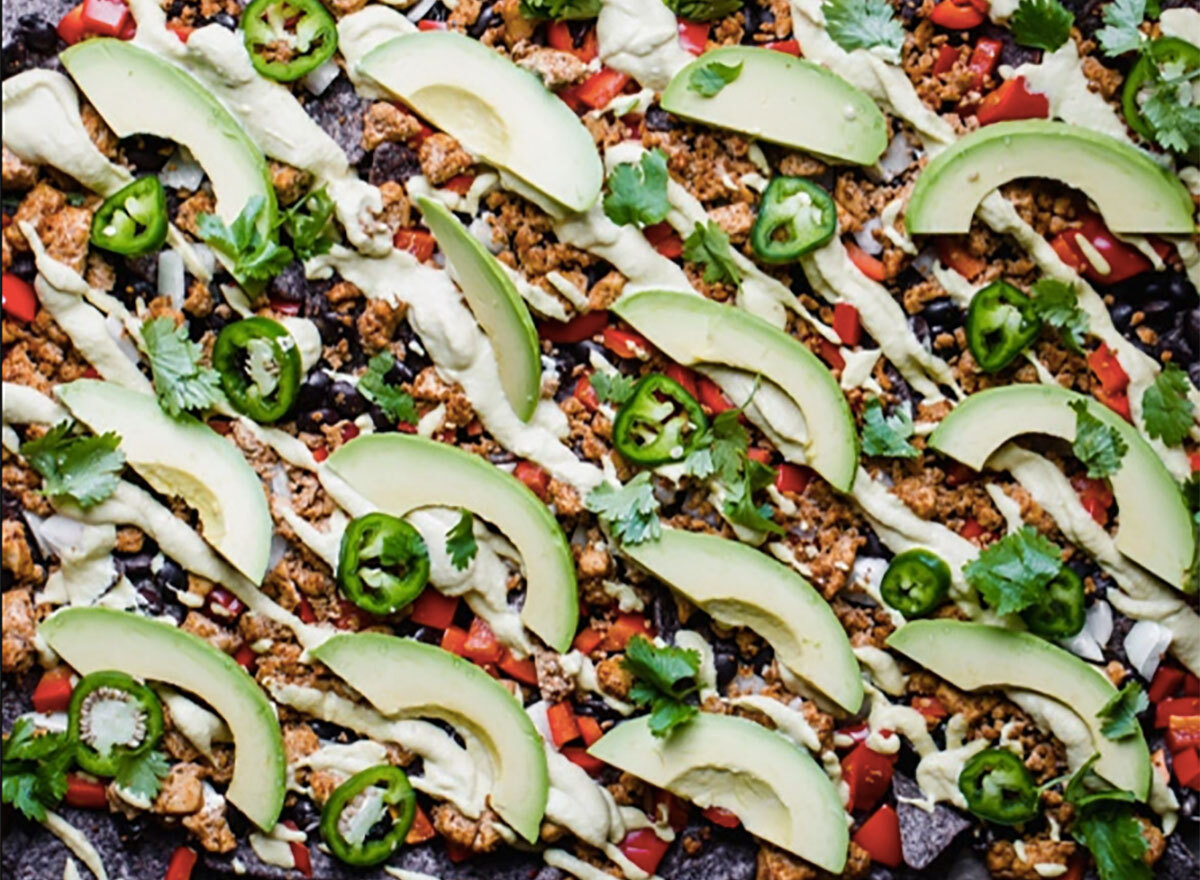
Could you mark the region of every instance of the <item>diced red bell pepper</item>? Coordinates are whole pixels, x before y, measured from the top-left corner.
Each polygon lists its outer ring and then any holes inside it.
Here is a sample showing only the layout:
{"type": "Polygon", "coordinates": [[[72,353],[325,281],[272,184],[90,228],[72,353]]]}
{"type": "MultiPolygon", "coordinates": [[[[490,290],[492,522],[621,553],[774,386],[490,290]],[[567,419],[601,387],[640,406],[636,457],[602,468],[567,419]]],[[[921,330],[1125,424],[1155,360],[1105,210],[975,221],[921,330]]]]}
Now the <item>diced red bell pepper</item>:
{"type": "Polygon", "coordinates": [[[588,753],[587,748],[580,746],[567,746],[561,749],[561,754],[570,761],[583,769],[590,775],[595,775],[601,772],[605,766],[604,762],[588,753]]]}
{"type": "Polygon", "coordinates": [[[968,60],[968,68],[973,74],[975,87],[978,88],[995,70],[1000,58],[1003,48],[1003,43],[999,40],[988,38],[981,38],[977,42],[968,60]]]}
{"type": "Polygon", "coordinates": [[[1168,721],[1166,740],[1168,747],[1173,754],[1191,748],[1200,748],[1200,716],[1171,716],[1168,721]]]}
{"type": "Polygon", "coordinates": [[[948,44],[944,44],[939,48],[937,57],[932,68],[933,75],[942,75],[952,70],[960,55],[959,49],[948,44]]]}
{"type": "Polygon", "coordinates": [[[578,725],[585,744],[590,747],[592,745],[602,737],[603,733],[598,721],[593,717],[580,714],[577,718],[578,725]]]}
{"type": "Polygon", "coordinates": [[[446,848],[449,859],[454,863],[460,863],[470,859],[474,856],[474,852],[470,847],[450,840],[446,840],[446,848]]]}
{"type": "Polygon", "coordinates": [[[701,55],[704,51],[708,40],[711,24],[707,22],[694,22],[679,18],[678,25],[679,42],[685,50],[694,55],[701,55]]]}
{"type": "Polygon", "coordinates": [[[713,415],[718,415],[723,412],[734,408],[733,404],[724,394],[716,383],[704,376],[697,376],[697,398],[701,405],[713,415]]]}
{"type": "Polygon", "coordinates": [[[478,664],[498,663],[501,659],[503,654],[503,647],[496,638],[489,625],[482,618],[476,617],[471,622],[467,639],[463,647],[463,656],[478,664]]]}
{"type": "Polygon", "coordinates": [[[1126,390],[1130,381],[1129,376],[1121,365],[1115,353],[1108,347],[1107,343],[1103,343],[1087,356],[1088,365],[1099,381],[1104,391],[1111,393],[1118,393],[1126,390]]]}
{"type": "Polygon", "coordinates": [[[571,703],[566,701],[553,704],[547,709],[547,718],[554,745],[558,748],[582,736],[582,734],[571,703]]]}
{"type": "Polygon", "coordinates": [[[1106,406],[1121,416],[1128,422],[1132,424],[1133,421],[1130,403],[1127,392],[1122,392],[1110,394],[1101,389],[1095,389],[1095,395],[1098,400],[1106,406]]]}
{"type": "Polygon", "coordinates": [[[959,532],[962,537],[968,540],[973,540],[980,539],[986,534],[986,530],[982,526],[975,518],[967,518],[959,532]]]}
{"type": "Polygon", "coordinates": [[[1178,716],[1193,716],[1200,715],[1200,698],[1190,697],[1180,697],[1161,701],[1156,705],[1155,726],[1158,730],[1167,728],[1171,717],[1178,716]]]}
{"type": "Polygon", "coordinates": [[[422,31],[431,31],[446,30],[448,26],[446,21],[431,20],[427,19],[423,19],[417,22],[418,29],[422,31]]]}
{"type": "Polygon", "coordinates": [[[789,492],[799,494],[803,493],[811,481],[813,476],[811,469],[790,463],[784,462],[777,467],[776,489],[781,492],[789,492]]]}
{"type": "Polygon", "coordinates": [[[67,787],[63,800],[69,806],[82,809],[101,810],[106,810],[108,806],[105,787],[103,783],[70,772],[67,776],[67,787]]]}
{"type": "Polygon", "coordinates": [[[669,791],[657,787],[653,792],[653,807],[652,814],[656,822],[661,822],[665,820],[666,825],[677,833],[682,832],[687,826],[690,816],[690,808],[688,802],[669,791]]]}
{"type": "Polygon", "coordinates": [[[280,297],[270,297],[269,302],[272,310],[281,315],[296,316],[300,314],[302,304],[298,301],[287,300],[280,297]]]}
{"type": "Polygon", "coordinates": [[[556,344],[571,344],[581,342],[591,338],[601,331],[609,323],[609,313],[605,311],[593,311],[577,315],[566,322],[550,320],[539,322],[537,329],[540,337],[556,344]]]}
{"type": "Polygon", "coordinates": [[[873,861],[890,868],[897,868],[901,863],[903,858],[898,817],[894,809],[889,805],[884,805],[860,827],[853,837],[853,841],[867,851],[873,861]]]}
{"type": "Polygon", "coordinates": [[[578,87],[573,96],[585,105],[593,109],[601,109],[607,106],[614,98],[618,96],[629,82],[630,78],[627,74],[604,66],[600,71],[593,74],[578,87]]]}
{"type": "Polygon", "coordinates": [[[313,451],[313,458],[318,463],[325,461],[328,457],[329,453],[328,448],[324,446],[320,446],[313,451]]]}
{"type": "Polygon", "coordinates": [[[602,331],[602,344],[619,358],[627,359],[642,358],[646,357],[652,349],[651,344],[641,334],[627,328],[608,326],[602,331]]]}
{"type": "Polygon", "coordinates": [[[976,117],[982,127],[996,122],[1036,118],[1048,118],[1050,114],[1050,104],[1046,95],[1028,90],[1024,77],[1018,76],[1006,81],[1000,86],[982,99],[976,112],[976,117]]]}
{"type": "Polygon", "coordinates": [[[1175,775],[1181,786],[1195,790],[1200,790],[1200,752],[1196,749],[1187,749],[1173,756],[1172,764],[1175,775]]]}
{"type": "Polygon", "coordinates": [[[774,41],[763,44],[763,47],[769,49],[798,57],[802,56],[802,50],[798,41],[794,39],[789,39],[780,41],[774,41]]]}
{"type": "Polygon", "coordinates": [[[869,749],[865,741],[857,745],[841,762],[843,777],[849,787],[849,804],[851,809],[864,811],[872,809],[886,793],[891,782],[895,756],[881,754],[869,749]]]}
{"type": "Polygon", "coordinates": [[[939,259],[943,264],[957,272],[968,280],[973,280],[983,272],[987,264],[986,260],[971,254],[965,245],[963,237],[959,236],[938,236],[935,245],[936,252],[939,259]]]}
{"type": "Polygon", "coordinates": [[[505,648],[501,659],[498,664],[500,670],[518,681],[535,687],[538,682],[536,666],[535,662],[530,658],[519,659],[512,655],[511,651],[505,648]]]}
{"type": "Polygon", "coordinates": [[[167,26],[168,30],[172,31],[181,42],[186,44],[195,28],[190,26],[177,23],[169,23],[167,26]]]}
{"type": "Polygon", "coordinates": [[[63,664],[47,671],[43,674],[32,695],[32,704],[35,710],[40,713],[49,713],[67,710],[73,689],[70,669],[63,664]]]}
{"type": "Polygon", "coordinates": [[[68,45],[72,45],[82,40],[86,34],[86,30],[83,19],[83,3],[81,2],[64,15],[56,26],[56,31],[61,39],[68,45]]]}
{"type": "Polygon", "coordinates": [[[442,188],[452,191],[460,195],[465,196],[469,191],[475,180],[475,175],[471,174],[458,174],[442,184],[442,188]]]}
{"type": "Polygon", "coordinates": [[[1089,860],[1087,855],[1083,852],[1077,851],[1074,857],[1070,860],[1067,872],[1061,876],[1060,880],[1084,880],[1086,873],[1089,860]]]}
{"type": "Polygon", "coordinates": [[[82,18],[85,31],[90,34],[113,37],[120,36],[131,16],[128,5],[122,0],[84,0],[82,18]]]}
{"type": "Polygon", "coordinates": [[[1097,523],[1101,525],[1106,525],[1109,517],[1109,511],[1114,502],[1114,496],[1111,488],[1107,480],[1103,479],[1090,478],[1083,475],[1079,475],[1071,479],[1071,483],[1077,494],[1083,506],[1097,523]]]}
{"type": "Polygon", "coordinates": [[[1104,284],[1118,283],[1150,270],[1152,266],[1148,258],[1136,248],[1116,238],[1098,215],[1089,213],[1083,217],[1078,228],[1064,230],[1051,241],[1052,247],[1064,262],[1093,282],[1104,284]],[[1099,268],[1087,257],[1078,240],[1081,235],[1104,262],[1099,268]]]}
{"type": "Polygon", "coordinates": [[[1200,678],[1189,672],[1185,674],[1182,691],[1183,695],[1191,697],[1191,696],[1200,697],[1200,678]]]}
{"type": "Polygon", "coordinates": [[[756,447],[751,447],[747,449],[747,458],[764,465],[769,465],[771,461],[772,455],[769,450],[756,447]]]}
{"type": "Polygon", "coordinates": [[[4,312],[24,322],[32,322],[36,316],[38,305],[37,297],[31,285],[13,273],[5,272],[0,277],[0,290],[2,306],[4,312]]]}
{"type": "Polygon", "coordinates": [[[845,361],[838,346],[826,339],[822,338],[818,342],[818,352],[821,357],[832,369],[839,371],[845,369],[845,361]]]}
{"type": "Polygon", "coordinates": [[[581,631],[575,638],[572,645],[573,649],[579,651],[584,654],[589,654],[597,648],[605,638],[595,629],[588,627],[581,631]]]}
{"type": "Polygon", "coordinates": [[[610,627],[604,638],[603,643],[606,650],[615,651],[624,650],[630,638],[636,635],[641,635],[647,638],[653,638],[653,632],[646,618],[640,615],[621,613],[610,627]]]}
{"type": "Polygon", "coordinates": [[[986,10],[980,11],[974,4],[960,0],[941,0],[932,10],[929,17],[931,21],[942,27],[953,30],[969,30],[982,24],[987,20],[986,10]]]}
{"type": "Polygon", "coordinates": [[[654,874],[670,846],[669,842],[661,839],[651,828],[641,828],[629,832],[618,847],[625,857],[639,868],[649,874],[654,874]]]}
{"type": "Polygon", "coordinates": [[[730,811],[723,808],[714,806],[704,810],[702,815],[711,822],[719,826],[727,828],[737,828],[741,823],[737,815],[730,811]]]}
{"type": "Polygon", "coordinates": [[[136,36],[137,28],[136,20],[131,15],[126,21],[118,35],[118,39],[125,41],[131,40],[136,36]]]}
{"type": "Polygon", "coordinates": [[[405,843],[411,846],[426,842],[436,837],[436,832],[427,814],[421,806],[417,805],[413,820],[405,839],[405,843]]]}
{"type": "Polygon", "coordinates": [[[518,462],[514,470],[514,475],[544,502],[548,500],[550,477],[545,470],[533,462],[523,460],[518,462]]]}
{"type": "Polygon", "coordinates": [[[231,620],[237,619],[246,609],[246,605],[234,595],[223,587],[218,586],[211,589],[207,596],[207,603],[209,614],[215,617],[231,620]]]}
{"type": "Polygon", "coordinates": [[[599,408],[600,402],[596,392],[591,383],[588,375],[584,374],[579,377],[573,391],[573,396],[590,411],[594,412],[599,408]]]}
{"type": "Polygon", "coordinates": [[[1156,671],[1147,692],[1147,696],[1152,703],[1157,703],[1173,696],[1179,692],[1184,680],[1184,671],[1177,667],[1162,663],[1156,671]]]}
{"type": "Polygon", "coordinates": [[[696,373],[688,368],[676,363],[670,363],[663,369],[665,375],[679,384],[694,398],[698,398],[699,393],[698,386],[698,378],[696,373]]]}
{"type": "Polygon", "coordinates": [[[439,646],[444,650],[463,657],[468,636],[467,631],[457,626],[450,626],[445,629],[439,646]]]}
{"type": "Polygon", "coordinates": [[[360,433],[360,429],[356,423],[348,422],[341,427],[341,434],[343,442],[348,442],[356,438],[360,433]]]}
{"type": "MultiPolygon", "coordinates": [[[[860,722],[849,727],[843,728],[835,731],[836,735],[850,739],[853,745],[847,747],[852,748],[869,738],[870,732],[869,725],[865,722],[860,722]]],[[[838,746],[838,748],[847,748],[846,746],[838,746]]]]}
{"type": "Polygon", "coordinates": [[[460,601],[459,597],[444,595],[434,589],[426,589],[412,602],[410,619],[419,625],[443,630],[451,626],[458,608],[460,601]]]}
{"type": "Polygon", "coordinates": [[[248,644],[244,644],[233,654],[233,659],[249,673],[253,675],[255,671],[257,663],[257,656],[252,648],[248,644]]]}
{"type": "MultiPolygon", "coordinates": [[[[289,841],[295,869],[299,871],[304,877],[312,877],[312,872],[311,856],[307,845],[298,841],[289,841]]],[[[286,820],[281,824],[293,831],[297,831],[298,827],[294,821],[286,820]]]]}
{"type": "Polygon", "coordinates": [[[856,307],[848,303],[838,303],[834,305],[833,324],[833,329],[845,345],[853,347],[860,343],[862,335],[862,327],[859,313],[856,307]]]}
{"type": "Polygon", "coordinates": [[[1194,452],[1189,454],[1188,458],[1189,462],[1190,472],[1195,473],[1200,472],[1200,452],[1194,452]]]}
{"type": "Polygon", "coordinates": [[[598,56],[598,47],[596,34],[594,28],[590,29],[585,36],[582,45],[577,47],[569,26],[566,22],[557,21],[548,23],[547,30],[547,44],[554,49],[571,53],[587,64],[598,56]]]}
{"type": "Polygon", "coordinates": [[[945,719],[948,715],[946,708],[938,698],[934,696],[922,696],[918,695],[912,697],[911,706],[928,719],[939,721],[945,719]]]}
{"type": "Polygon", "coordinates": [[[425,230],[407,228],[397,230],[393,238],[394,247],[398,249],[408,251],[421,262],[429,260],[433,255],[435,248],[435,238],[425,230]]]}
{"type": "Polygon", "coordinates": [[[850,260],[864,275],[877,282],[883,282],[886,278],[886,272],[883,263],[875,257],[867,253],[855,242],[851,240],[845,240],[845,246],[850,260]]]}
{"type": "Polygon", "coordinates": [[[955,488],[966,484],[970,482],[977,476],[977,472],[968,466],[960,462],[955,461],[948,464],[945,469],[945,479],[948,486],[955,488]]]}
{"type": "Polygon", "coordinates": [[[191,880],[193,870],[198,860],[198,853],[190,847],[180,846],[175,849],[172,855],[165,876],[165,880],[191,880]]]}
{"type": "Polygon", "coordinates": [[[659,254],[670,259],[679,259],[683,253],[683,240],[666,221],[643,228],[643,233],[646,238],[659,254]]]}

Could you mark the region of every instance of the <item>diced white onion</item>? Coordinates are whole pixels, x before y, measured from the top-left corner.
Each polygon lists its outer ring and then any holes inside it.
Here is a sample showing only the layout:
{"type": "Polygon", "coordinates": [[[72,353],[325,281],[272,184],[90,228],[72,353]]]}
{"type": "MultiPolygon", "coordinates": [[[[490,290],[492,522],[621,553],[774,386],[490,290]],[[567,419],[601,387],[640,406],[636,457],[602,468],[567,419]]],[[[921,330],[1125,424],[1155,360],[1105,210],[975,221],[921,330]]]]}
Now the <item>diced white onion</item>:
{"type": "Polygon", "coordinates": [[[64,550],[78,547],[82,544],[84,525],[77,520],[63,515],[55,514],[43,520],[38,520],[36,524],[30,518],[29,523],[40,549],[49,555],[61,558],[64,550]]]}
{"type": "Polygon", "coordinates": [[[182,257],[175,249],[168,249],[160,252],[158,256],[157,287],[159,295],[169,298],[173,306],[178,309],[182,307],[186,297],[185,269],[182,257]]]}
{"type": "Polygon", "coordinates": [[[135,365],[140,364],[140,356],[136,347],[125,334],[122,322],[115,315],[107,315],[105,319],[105,326],[110,336],[116,343],[120,351],[135,365]]]}
{"type": "Polygon", "coordinates": [[[1170,645],[1172,638],[1170,630],[1153,621],[1141,620],[1134,624],[1125,638],[1124,646],[1127,657],[1139,675],[1147,679],[1152,678],[1165,652],[1170,645]]]}
{"type": "Polygon", "coordinates": [[[1085,628],[1094,639],[1102,646],[1106,645],[1112,636],[1113,628],[1113,617],[1111,607],[1107,601],[1099,599],[1088,608],[1086,619],[1085,628]]]}
{"type": "Polygon", "coordinates": [[[215,273],[216,265],[216,257],[214,251],[207,245],[200,243],[192,243],[191,246],[196,257],[202,268],[205,269],[210,276],[215,273]]]}
{"type": "Polygon", "coordinates": [[[934,278],[934,270],[937,263],[937,257],[932,248],[926,248],[920,252],[913,262],[912,267],[925,278],[929,280],[934,278]]]}
{"type": "Polygon", "coordinates": [[[1103,662],[1104,656],[1100,646],[1086,627],[1071,638],[1062,640],[1061,644],[1074,654],[1086,660],[1094,662],[1103,662]]]}
{"type": "Polygon", "coordinates": [[[286,552],[288,545],[286,540],[277,533],[272,536],[268,560],[267,571],[272,571],[278,564],[286,552]]]}
{"type": "Polygon", "coordinates": [[[305,76],[303,80],[304,86],[311,94],[320,96],[337,78],[341,70],[332,57],[305,76]]]}
{"type": "Polygon", "coordinates": [[[911,162],[911,151],[909,143],[903,132],[897,132],[890,142],[885,152],[881,157],[878,164],[882,176],[885,181],[889,181],[906,170],[911,162]]]}
{"type": "Polygon", "coordinates": [[[872,233],[883,226],[879,217],[872,217],[854,234],[854,238],[862,250],[871,255],[877,255],[883,252],[883,246],[872,233]]]}
{"type": "Polygon", "coordinates": [[[168,160],[158,174],[159,179],[163,186],[172,189],[195,190],[200,186],[204,178],[204,171],[186,148],[181,146],[176,151],[168,160]]]}
{"type": "Polygon", "coordinates": [[[405,13],[406,17],[412,22],[416,22],[423,18],[426,13],[436,4],[437,0],[419,0],[412,8],[405,13]]]}

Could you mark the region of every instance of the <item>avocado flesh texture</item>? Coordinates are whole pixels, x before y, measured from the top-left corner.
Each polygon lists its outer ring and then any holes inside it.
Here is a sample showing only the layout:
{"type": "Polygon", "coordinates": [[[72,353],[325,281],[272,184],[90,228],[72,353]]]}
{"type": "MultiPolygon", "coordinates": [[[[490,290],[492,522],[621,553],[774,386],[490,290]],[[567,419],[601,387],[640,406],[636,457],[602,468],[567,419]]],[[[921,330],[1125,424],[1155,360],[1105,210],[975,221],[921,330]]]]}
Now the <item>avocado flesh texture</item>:
{"type": "Polygon", "coordinates": [[[193,634],[133,613],[103,608],[66,608],[55,613],[40,625],[39,632],[49,646],[77,671],[84,675],[103,670],[116,670],[142,680],[164,682],[198,696],[224,720],[232,734],[235,748],[233,774],[225,796],[262,830],[270,831],[279,819],[286,790],[286,759],[279,725],[272,704],[251,676],[233,659],[193,634]]]}
{"type": "Polygon", "coordinates": [[[802,576],[753,548],[715,536],[665,528],[658,540],[623,546],[624,553],[724,625],[750,627],[770,644],[781,662],[851,714],[857,712],[862,703],[863,691],[860,669],[843,628],[829,606],[802,576]]]}
{"type": "Polygon", "coordinates": [[[205,540],[256,585],[261,583],[266,571],[274,527],[261,481],[233,443],[190,415],[171,417],[162,411],[154,397],[107,382],[84,379],[58,386],[54,392],[72,414],[99,435],[114,430],[120,437],[120,445],[129,465],[157,491],[165,495],[182,497],[200,516],[205,540]]]}
{"type": "Polygon", "coordinates": [[[493,255],[468,231],[442,203],[420,196],[417,201],[423,216],[454,272],[455,278],[474,315],[493,345],[501,384],[513,410],[523,422],[532,418],[540,394],[541,380],[540,349],[536,329],[527,307],[510,278],[493,255]]]}
{"type": "Polygon", "coordinates": [[[490,806],[527,841],[536,843],[548,796],[548,770],[541,738],[523,707],[500,683],[472,663],[430,644],[374,633],[336,635],[310,652],[387,716],[433,717],[469,732],[481,742],[489,756],[495,778],[489,798],[490,806]]]}
{"type": "Polygon", "coordinates": [[[886,644],[958,687],[970,691],[1013,687],[1033,691],[1057,700],[1076,713],[1090,731],[1099,758],[1093,770],[1119,788],[1130,791],[1142,801],[1149,795],[1151,765],[1149,752],[1140,728],[1135,735],[1118,741],[1108,739],[1100,732],[1104,723],[1096,715],[1118,691],[1102,673],[1074,655],[1034,635],[977,623],[947,620],[921,620],[906,624],[889,637],[886,644]]]}
{"type": "Polygon", "coordinates": [[[368,52],[357,68],[438,128],[454,136],[468,151],[487,163],[505,169],[535,189],[572,211],[586,211],[598,198],[603,180],[603,167],[589,132],[563,101],[543,86],[542,81],[476,40],[454,32],[423,32],[396,37],[368,52]]]}
{"type": "Polygon", "coordinates": [[[929,439],[929,446],[977,470],[982,470],[991,454],[1007,441],[1024,434],[1046,434],[1072,442],[1076,433],[1076,415],[1069,405],[1076,401],[1086,402],[1089,412],[1119,433],[1128,448],[1117,471],[1109,477],[1121,516],[1115,546],[1124,554],[1180,590],[1190,587],[1187,573],[1196,552],[1196,530],[1175,481],[1156,454],[1135,429],[1107,407],[1093,399],[1053,385],[1023,384],[985,390],[969,396],[942,421],[929,439]]]}
{"type": "Polygon", "coordinates": [[[704,808],[717,806],[735,814],[749,832],[837,875],[843,869],[849,842],[845,814],[838,790],[806,750],[777,732],[739,717],[701,713],[663,738],[652,736],[647,716],[620,722],[587,750],[590,754],[651,784],[667,790],[704,808]]]}
{"type": "Polygon", "coordinates": [[[725,306],[694,295],[665,291],[645,291],[622,297],[610,308],[672,359],[686,366],[715,362],[757,374],[779,386],[800,408],[809,427],[808,464],[839,491],[848,492],[854,481],[858,459],[857,431],[846,398],[831,372],[801,342],[759,318],[734,307],[725,306]]]}
{"type": "Polygon", "coordinates": [[[733,46],[710,50],[675,74],[663,93],[661,107],[678,116],[757,137],[770,142],[862,165],[876,162],[888,145],[887,121],[872,99],[853,85],[820,65],[769,49],[746,46],[733,46]],[[692,73],[712,63],[743,67],[739,76],[711,97],[704,97],[689,87],[692,73]]]}
{"type": "Polygon", "coordinates": [[[991,124],[971,133],[937,155],[918,176],[904,217],[908,234],[968,233],[976,207],[987,194],[1010,181],[1022,178],[1053,178],[1084,192],[1099,209],[1109,230],[1119,233],[1154,233],[1191,235],[1194,231],[1192,200],[1183,184],[1139,149],[1110,136],[1070,124],[1046,120],[1024,120],[991,124]]]}
{"type": "Polygon", "coordinates": [[[521,615],[523,623],[559,653],[569,650],[579,619],[574,560],[563,532],[550,510],[519,480],[484,459],[460,449],[415,436],[388,434],[361,436],[342,446],[327,461],[327,466],[379,510],[399,517],[421,507],[436,506],[467,509],[496,527],[515,545],[520,555],[528,588],[521,615]]]}
{"type": "Polygon", "coordinates": [[[265,235],[275,228],[276,199],[265,157],[229,112],[199,83],[184,71],[157,56],[130,43],[110,38],[93,38],[67,48],[58,56],[74,80],[117,136],[123,138],[136,134],[150,134],[186,146],[211,182],[217,200],[216,214],[231,224],[252,196],[261,196],[266,204],[258,226],[265,235]]]}

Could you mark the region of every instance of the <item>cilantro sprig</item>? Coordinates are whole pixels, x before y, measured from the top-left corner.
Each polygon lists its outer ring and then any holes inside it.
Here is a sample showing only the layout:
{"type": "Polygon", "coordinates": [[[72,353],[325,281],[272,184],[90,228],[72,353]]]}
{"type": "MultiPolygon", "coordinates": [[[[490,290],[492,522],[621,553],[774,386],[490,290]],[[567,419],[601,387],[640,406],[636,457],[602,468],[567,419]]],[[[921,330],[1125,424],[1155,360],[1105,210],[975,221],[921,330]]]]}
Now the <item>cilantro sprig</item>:
{"type": "Polygon", "coordinates": [[[541,20],[545,19],[561,21],[565,20],[590,19],[598,16],[601,6],[600,0],[520,0],[520,13],[522,17],[533,20],[541,20]]]}
{"type": "Polygon", "coordinates": [[[661,524],[658,514],[660,504],[654,493],[654,489],[649,472],[642,472],[618,489],[607,483],[600,484],[585,497],[585,507],[602,518],[609,526],[619,542],[632,545],[659,538],[661,534],[661,524]]]}
{"type": "Polygon", "coordinates": [[[1097,713],[1097,717],[1104,722],[1100,732],[1108,739],[1118,741],[1136,735],[1139,729],[1137,715],[1146,710],[1150,705],[1148,696],[1137,682],[1131,681],[1116,693],[1097,713]]]}
{"type": "Polygon", "coordinates": [[[67,772],[75,758],[75,746],[65,733],[44,733],[38,736],[31,718],[18,718],[0,751],[0,767],[2,774],[0,785],[0,798],[4,803],[12,805],[29,819],[40,822],[46,820],[46,809],[56,807],[67,791],[67,772]]]}
{"type": "Polygon", "coordinates": [[[714,61],[697,68],[690,74],[688,82],[688,89],[706,98],[715,96],[727,85],[735,81],[741,74],[743,67],[741,62],[735,65],[728,65],[714,61]]]}
{"type": "Polygon", "coordinates": [[[605,213],[615,224],[645,226],[657,224],[665,219],[669,211],[667,192],[669,178],[665,153],[656,149],[643,154],[638,164],[620,163],[614,167],[608,179],[608,190],[602,203],[605,213]]]}
{"type": "Polygon", "coordinates": [[[386,377],[396,362],[392,353],[384,351],[369,359],[367,371],[358,379],[357,388],[366,398],[379,407],[392,419],[405,424],[416,425],[419,419],[414,399],[400,387],[391,383],[386,377]]]}
{"type": "Polygon", "coordinates": [[[829,36],[844,50],[867,49],[882,46],[898,54],[904,43],[905,32],[900,22],[896,19],[892,5],[886,0],[827,0],[821,5],[829,36]]]}
{"type": "Polygon", "coordinates": [[[120,437],[114,431],[96,436],[71,436],[72,422],[65,420],[56,424],[40,438],[22,443],[20,453],[43,478],[43,493],[52,498],[62,498],[72,500],[82,508],[87,509],[107,498],[117,487],[126,460],[123,452],[119,449],[120,437]]]}
{"type": "Polygon", "coordinates": [[[733,14],[742,8],[741,0],[664,0],[665,5],[678,16],[689,21],[710,21],[733,14]]]}
{"type": "Polygon", "coordinates": [[[314,256],[327,253],[335,242],[331,220],[336,205],[324,186],[307,194],[287,210],[283,218],[283,224],[292,242],[292,249],[299,260],[307,260],[314,256]]]}
{"type": "Polygon", "coordinates": [[[1096,37],[1105,53],[1114,57],[1130,51],[1140,50],[1147,38],[1140,30],[1140,25],[1148,13],[1156,17],[1160,14],[1157,0],[1114,0],[1103,8],[1102,19],[1105,26],[1096,32],[1096,37]]]}
{"type": "Polygon", "coordinates": [[[259,228],[259,221],[266,207],[264,196],[256,195],[250,198],[232,224],[227,225],[219,216],[203,213],[198,214],[196,220],[197,230],[204,241],[232,262],[232,273],[239,284],[255,288],[281,272],[292,262],[293,254],[289,248],[279,245],[273,236],[265,236],[259,228]]]}
{"type": "Polygon", "coordinates": [[[1194,405],[1188,397],[1188,383],[1186,373],[1174,363],[1168,363],[1152,384],[1143,394],[1142,405],[1146,431],[1153,438],[1158,438],[1170,446],[1179,445],[1188,434],[1193,424],[1194,405]]]}
{"type": "Polygon", "coordinates": [[[170,769],[166,756],[160,751],[153,749],[139,754],[125,756],[120,762],[114,780],[119,787],[132,794],[150,800],[156,798],[170,769]]]}
{"type": "Polygon", "coordinates": [[[897,409],[891,416],[885,416],[881,401],[873,396],[867,403],[863,414],[862,449],[865,454],[875,456],[910,458],[918,457],[921,453],[908,442],[915,430],[911,416],[906,408],[897,409]]]}
{"type": "Polygon", "coordinates": [[[1117,430],[1092,414],[1085,401],[1074,401],[1069,405],[1076,414],[1076,433],[1072,448],[1074,453],[1087,468],[1087,476],[1096,479],[1108,477],[1120,469],[1122,459],[1129,447],[1117,430]]]}
{"type": "Polygon", "coordinates": [[[478,548],[474,533],[474,517],[470,512],[464,509],[455,525],[446,534],[446,551],[450,557],[453,565],[457,570],[465,570],[477,554],[478,548]]]}
{"type": "Polygon", "coordinates": [[[998,614],[1016,613],[1036,604],[1045,597],[1047,585],[1060,573],[1063,565],[1060,548],[1041,535],[1032,526],[1025,526],[1019,530],[994,543],[981,552],[977,558],[964,567],[963,572],[967,580],[998,614]]]}
{"type": "Polygon", "coordinates": [[[635,383],[633,378],[617,372],[607,372],[599,370],[591,374],[589,382],[600,401],[620,405],[626,401],[632,396],[635,383]]]}
{"type": "Polygon", "coordinates": [[[1036,314],[1047,324],[1057,329],[1063,342],[1068,348],[1077,353],[1083,354],[1083,343],[1089,330],[1089,325],[1087,315],[1078,304],[1078,296],[1075,286],[1050,278],[1041,278],[1030,289],[1032,306],[1036,314]]]}
{"type": "Polygon", "coordinates": [[[705,268],[703,278],[706,283],[724,282],[739,285],[742,277],[741,272],[735,261],[728,236],[718,223],[710,220],[705,224],[696,223],[693,230],[684,242],[683,255],[686,260],[703,264],[705,268]]]}
{"type": "Polygon", "coordinates": [[[622,664],[634,677],[634,683],[630,691],[630,698],[637,706],[650,706],[649,728],[655,737],[666,737],[679,726],[689,721],[698,714],[698,707],[685,701],[699,689],[695,680],[699,672],[700,658],[698,651],[671,646],[659,647],[641,635],[635,635],[627,644],[622,664]]]}
{"type": "Polygon", "coordinates": [[[169,316],[146,319],[141,328],[141,335],[150,364],[154,388],[161,408],[174,418],[186,412],[206,409],[222,399],[219,374],[213,369],[200,364],[201,351],[198,345],[190,340],[186,323],[178,326],[169,316]]]}
{"type": "Polygon", "coordinates": [[[1053,51],[1065,44],[1070,37],[1070,30],[1074,22],[1074,14],[1063,6],[1059,0],[1021,0],[1008,23],[1015,41],[1019,44],[1027,47],[1053,51]]]}

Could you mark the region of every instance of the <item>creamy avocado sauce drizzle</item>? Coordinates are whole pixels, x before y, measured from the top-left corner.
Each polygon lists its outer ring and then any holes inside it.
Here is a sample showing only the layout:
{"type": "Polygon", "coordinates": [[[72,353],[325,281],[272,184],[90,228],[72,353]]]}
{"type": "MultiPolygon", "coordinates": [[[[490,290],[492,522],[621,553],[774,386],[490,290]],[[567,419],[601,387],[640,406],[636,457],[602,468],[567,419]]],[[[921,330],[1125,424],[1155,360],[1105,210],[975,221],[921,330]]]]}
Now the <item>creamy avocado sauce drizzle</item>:
{"type": "Polygon", "coordinates": [[[647,89],[662,92],[676,72],[694,60],[694,56],[683,48],[678,38],[678,22],[674,13],[658,0],[603,0],[596,26],[600,60],[609,67],[627,74],[647,89]]]}

